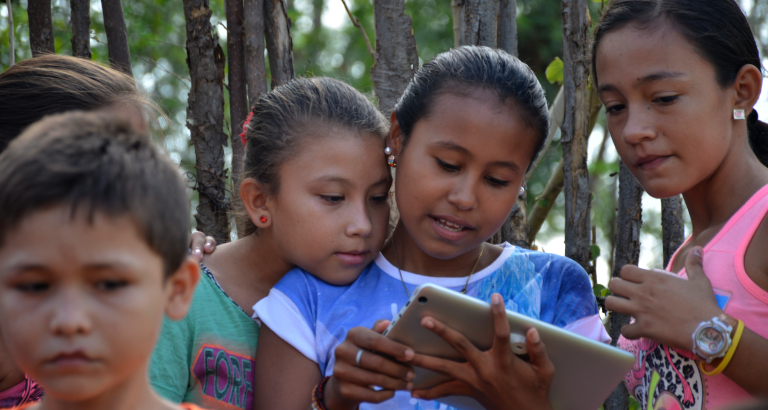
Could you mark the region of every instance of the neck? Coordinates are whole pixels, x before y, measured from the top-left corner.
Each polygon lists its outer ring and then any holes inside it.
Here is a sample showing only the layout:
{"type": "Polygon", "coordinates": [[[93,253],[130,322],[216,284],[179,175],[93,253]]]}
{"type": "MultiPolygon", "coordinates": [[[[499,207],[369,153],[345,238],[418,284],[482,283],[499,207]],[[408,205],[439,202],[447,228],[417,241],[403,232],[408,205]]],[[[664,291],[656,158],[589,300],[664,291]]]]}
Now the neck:
{"type": "Polygon", "coordinates": [[[177,408],[156,395],[150,386],[147,375],[148,371],[147,364],[123,381],[101,393],[89,398],[80,400],[68,400],[64,398],[56,397],[55,393],[47,392],[40,405],[34,410],[100,410],[104,409],[117,410],[168,410],[177,408]]]}
{"type": "Polygon", "coordinates": [[[481,243],[461,254],[443,259],[429,255],[421,249],[407,232],[402,222],[398,222],[391,239],[385,246],[382,252],[389,262],[401,270],[431,277],[466,277],[471,273],[476,264],[475,272],[481,270],[493,261],[499,252],[491,252],[492,245],[486,244],[482,257],[478,264],[478,259],[483,244],[481,243]]]}
{"type": "Polygon", "coordinates": [[[293,267],[283,256],[272,235],[271,230],[263,230],[256,234],[252,234],[230,243],[219,246],[214,253],[209,256],[202,262],[216,274],[217,280],[255,292],[266,293],[293,267]]]}
{"type": "Polygon", "coordinates": [[[25,374],[14,365],[9,356],[0,342],[0,393],[12,388],[25,380],[25,374]]]}
{"type": "Polygon", "coordinates": [[[761,164],[747,143],[737,155],[729,153],[723,162],[713,174],[683,194],[692,222],[692,235],[694,239],[710,228],[719,228],[756,192],[768,183],[768,168],[761,164]]]}

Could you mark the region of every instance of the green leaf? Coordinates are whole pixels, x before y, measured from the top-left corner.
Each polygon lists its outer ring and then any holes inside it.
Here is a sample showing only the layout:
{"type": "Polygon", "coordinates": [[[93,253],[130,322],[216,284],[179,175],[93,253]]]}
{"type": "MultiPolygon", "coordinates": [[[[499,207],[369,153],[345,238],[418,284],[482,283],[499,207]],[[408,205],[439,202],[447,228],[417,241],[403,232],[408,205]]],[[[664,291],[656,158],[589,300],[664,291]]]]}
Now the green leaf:
{"type": "Polygon", "coordinates": [[[611,294],[610,290],[606,288],[600,291],[600,297],[603,298],[604,298],[611,294]]]}
{"type": "Polygon", "coordinates": [[[539,200],[539,206],[543,208],[545,208],[549,207],[550,201],[547,199],[543,199],[539,200]]]}
{"type": "Polygon", "coordinates": [[[545,71],[546,77],[549,82],[553,84],[563,84],[563,74],[564,68],[563,61],[559,57],[555,57],[555,58],[548,66],[545,71]]]}
{"type": "Polygon", "coordinates": [[[600,248],[598,245],[594,244],[590,246],[590,259],[593,260],[597,259],[599,257],[601,253],[600,248]]]}
{"type": "Polygon", "coordinates": [[[593,286],[593,292],[596,297],[603,297],[601,296],[603,292],[603,291],[607,290],[604,285],[600,284],[597,284],[593,286]]]}

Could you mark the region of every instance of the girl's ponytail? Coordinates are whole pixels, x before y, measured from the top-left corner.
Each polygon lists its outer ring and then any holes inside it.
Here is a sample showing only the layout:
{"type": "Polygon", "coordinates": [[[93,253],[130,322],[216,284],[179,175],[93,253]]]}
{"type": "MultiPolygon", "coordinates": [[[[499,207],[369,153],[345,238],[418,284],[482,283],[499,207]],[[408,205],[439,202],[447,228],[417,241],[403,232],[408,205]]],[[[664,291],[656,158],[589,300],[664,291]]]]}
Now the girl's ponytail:
{"type": "Polygon", "coordinates": [[[749,116],[747,118],[747,122],[749,142],[752,149],[757,157],[764,165],[768,166],[768,124],[759,120],[757,111],[753,109],[749,116]]]}

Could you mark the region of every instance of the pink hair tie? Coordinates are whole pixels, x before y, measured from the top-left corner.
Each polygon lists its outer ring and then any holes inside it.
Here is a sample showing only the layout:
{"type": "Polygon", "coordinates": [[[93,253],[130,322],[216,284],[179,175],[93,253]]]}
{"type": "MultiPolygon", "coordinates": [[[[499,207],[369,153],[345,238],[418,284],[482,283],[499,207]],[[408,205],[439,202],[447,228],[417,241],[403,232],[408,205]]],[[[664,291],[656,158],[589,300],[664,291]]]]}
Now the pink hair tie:
{"type": "Polygon", "coordinates": [[[247,140],[246,135],[247,131],[247,127],[252,119],[253,115],[253,114],[252,110],[248,115],[246,119],[243,124],[243,131],[240,135],[241,140],[244,147],[247,143],[247,140]]]}

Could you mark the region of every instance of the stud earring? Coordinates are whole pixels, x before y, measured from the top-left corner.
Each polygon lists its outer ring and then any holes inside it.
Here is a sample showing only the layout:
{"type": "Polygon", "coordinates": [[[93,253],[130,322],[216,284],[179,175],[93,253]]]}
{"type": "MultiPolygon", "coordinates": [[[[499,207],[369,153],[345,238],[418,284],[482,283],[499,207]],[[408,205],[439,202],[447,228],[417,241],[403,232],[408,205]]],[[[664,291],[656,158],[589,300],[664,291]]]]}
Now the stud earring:
{"type": "Polygon", "coordinates": [[[384,151],[385,155],[389,156],[390,155],[392,154],[392,150],[391,148],[387,146],[384,151]]]}
{"type": "Polygon", "coordinates": [[[733,112],[733,119],[736,120],[743,120],[746,118],[745,115],[745,110],[743,109],[734,109],[733,112]]]}
{"type": "Polygon", "coordinates": [[[259,220],[260,220],[261,223],[266,223],[268,219],[266,216],[261,216],[259,220]]]}
{"type": "Polygon", "coordinates": [[[521,186],[519,190],[519,196],[521,196],[525,194],[525,188],[521,186]]]}
{"type": "Polygon", "coordinates": [[[387,162],[390,167],[395,168],[396,166],[396,162],[395,157],[394,155],[390,155],[387,160],[387,162]]]}

